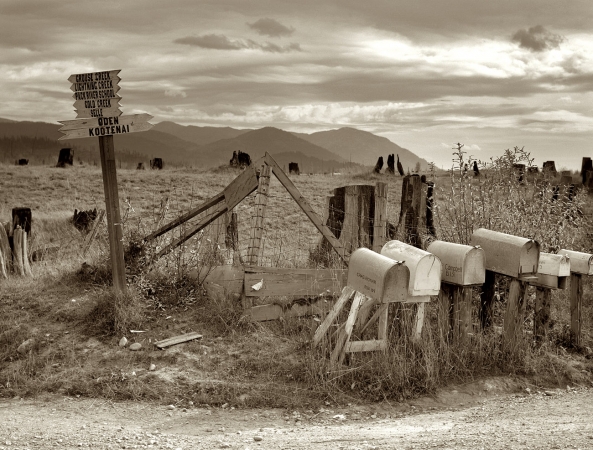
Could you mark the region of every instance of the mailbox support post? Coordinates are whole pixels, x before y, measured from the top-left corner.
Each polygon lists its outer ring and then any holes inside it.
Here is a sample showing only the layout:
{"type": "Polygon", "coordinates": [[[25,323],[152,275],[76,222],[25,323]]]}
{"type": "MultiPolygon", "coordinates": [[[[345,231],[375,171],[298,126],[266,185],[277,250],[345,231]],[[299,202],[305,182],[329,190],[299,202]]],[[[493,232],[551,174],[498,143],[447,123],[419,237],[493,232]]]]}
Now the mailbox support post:
{"type": "Polygon", "coordinates": [[[468,336],[472,328],[471,317],[471,310],[472,290],[472,286],[458,286],[447,283],[442,283],[439,298],[440,303],[438,320],[441,336],[444,342],[447,342],[451,336],[457,342],[465,340],[468,336]]]}
{"type": "Polygon", "coordinates": [[[458,341],[464,341],[468,336],[472,328],[471,317],[471,310],[472,288],[470,287],[456,286],[453,291],[453,337],[458,341]]]}
{"type": "Polygon", "coordinates": [[[479,314],[482,330],[486,330],[490,328],[492,324],[493,306],[495,291],[495,272],[486,269],[485,276],[485,280],[480,297],[480,303],[479,314]]]}
{"type": "Polygon", "coordinates": [[[534,334],[537,342],[543,341],[547,335],[549,326],[551,297],[551,289],[539,286],[536,286],[536,293],[534,317],[534,334]]]}
{"type": "Polygon", "coordinates": [[[578,273],[571,273],[570,278],[571,291],[570,292],[570,302],[571,324],[571,338],[573,345],[577,346],[581,345],[581,331],[582,309],[583,286],[582,281],[582,274],[578,273]]]}
{"type": "Polygon", "coordinates": [[[524,302],[524,298],[526,290],[526,283],[515,278],[513,278],[510,283],[507,304],[507,308],[504,315],[503,332],[504,341],[507,348],[512,348],[516,345],[521,329],[521,325],[523,321],[525,305],[524,302]]]}

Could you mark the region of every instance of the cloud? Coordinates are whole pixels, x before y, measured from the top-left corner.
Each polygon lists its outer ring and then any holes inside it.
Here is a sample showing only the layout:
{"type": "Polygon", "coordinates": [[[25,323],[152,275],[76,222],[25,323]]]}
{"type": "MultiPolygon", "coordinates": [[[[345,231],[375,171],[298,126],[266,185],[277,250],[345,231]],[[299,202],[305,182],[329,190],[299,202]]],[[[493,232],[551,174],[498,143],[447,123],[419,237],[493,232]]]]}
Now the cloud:
{"type": "Polygon", "coordinates": [[[293,27],[288,27],[273,19],[267,18],[262,18],[253,23],[246,23],[251,29],[255,30],[258,34],[272,37],[276,37],[289,36],[293,34],[295,30],[293,27]]]}
{"type": "Polygon", "coordinates": [[[173,43],[183,44],[200,47],[202,48],[224,50],[235,50],[247,48],[246,44],[242,41],[232,40],[223,35],[207,34],[208,35],[196,36],[190,36],[176,39],[173,43]]]}
{"type": "Polygon", "coordinates": [[[557,48],[561,43],[565,41],[564,37],[558,34],[554,34],[546,29],[541,25],[537,25],[528,29],[520,29],[513,35],[512,40],[514,42],[518,42],[520,47],[528,49],[537,52],[541,52],[553,48],[557,48]]]}
{"type": "Polygon", "coordinates": [[[299,43],[291,43],[285,46],[280,46],[276,44],[268,42],[263,43],[259,43],[250,39],[244,40],[241,39],[233,40],[223,35],[210,34],[199,36],[191,36],[175,39],[174,43],[200,47],[208,49],[227,50],[240,50],[249,49],[260,50],[264,52],[277,53],[300,52],[302,51],[299,43]]]}
{"type": "Polygon", "coordinates": [[[186,92],[180,90],[169,89],[165,91],[165,96],[172,97],[177,97],[186,98],[187,96],[186,92]]]}

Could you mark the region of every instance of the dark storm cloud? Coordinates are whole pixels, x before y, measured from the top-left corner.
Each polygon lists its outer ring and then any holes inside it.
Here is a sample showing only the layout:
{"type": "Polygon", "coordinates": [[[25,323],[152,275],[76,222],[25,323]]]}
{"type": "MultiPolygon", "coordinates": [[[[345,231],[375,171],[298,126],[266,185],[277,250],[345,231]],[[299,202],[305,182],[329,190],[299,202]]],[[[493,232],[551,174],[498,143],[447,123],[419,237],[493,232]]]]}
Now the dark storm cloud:
{"type": "Polygon", "coordinates": [[[299,43],[291,43],[285,46],[280,46],[276,44],[268,42],[263,43],[259,43],[250,39],[244,40],[241,39],[233,40],[223,35],[210,34],[199,36],[188,36],[174,40],[174,43],[200,47],[201,48],[223,50],[236,50],[251,49],[260,50],[266,52],[277,53],[298,52],[302,51],[299,43]]]}
{"type": "Polygon", "coordinates": [[[512,36],[512,41],[519,43],[519,46],[536,52],[541,52],[550,49],[559,47],[560,44],[565,41],[564,37],[558,34],[554,34],[546,29],[541,25],[537,25],[528,29],[520,29],[512,36]]]}
{"type": "Polygon", "coordinates": [[[289,36],[293,34],[295,30],[293,27],[288,27],[273,19],[267,18],[262,18],[253,23],[247,23],[247,25],[261,35],[265,35],[271,37],[276,37],[289,36]]]}

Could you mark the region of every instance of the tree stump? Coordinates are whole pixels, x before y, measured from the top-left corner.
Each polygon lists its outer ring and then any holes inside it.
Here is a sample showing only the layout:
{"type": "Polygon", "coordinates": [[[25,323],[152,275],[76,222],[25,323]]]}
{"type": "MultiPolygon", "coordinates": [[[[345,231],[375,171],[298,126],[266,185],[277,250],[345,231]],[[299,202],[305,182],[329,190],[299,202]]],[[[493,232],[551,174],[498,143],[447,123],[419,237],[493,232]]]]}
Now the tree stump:
{"type": "MultiPolygon", "coordinates": [[[[325,215],[326,225],[349,253],[359,248],[365,247],[380,251],[380,247],[385,243],[387,234],[386,210],[387,206],[387,183],[379,182],[374,185],[352,185],[340,187],[333,190],[332,195],[327,198],[325,215]]],[[[327,265],[332,251],[330,243],[323,237],[317,247],[315,259],[321,263],[327,265]]]]}
{"type": "Polygon", "coordinates": [[[23,207],[19,208],[12,208],[12,230],[14,230],[20,226],[29,236],[31,232],[32,218],[32,213],[30,208],[23,207]]]}

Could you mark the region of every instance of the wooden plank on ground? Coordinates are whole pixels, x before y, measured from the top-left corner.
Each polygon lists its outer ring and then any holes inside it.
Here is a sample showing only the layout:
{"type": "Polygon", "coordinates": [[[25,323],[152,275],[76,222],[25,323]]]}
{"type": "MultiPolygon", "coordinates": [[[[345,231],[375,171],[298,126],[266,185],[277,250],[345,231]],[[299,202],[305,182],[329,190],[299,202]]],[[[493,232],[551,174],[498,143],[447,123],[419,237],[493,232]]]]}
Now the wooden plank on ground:
{"type": "Polygon", "coordinates": [[[283,306],[277,303],[257,306],[250,308],[248,312],[249,319],[254,322],[261,321],[276,320],[280,318],[300,317],[307,316],[317,315],[325,317],[334,303],[321,298],[309,304],[291,303],[283,306]]]}
{"type": "Polygon", "coordinates": [[[341,258],[347,263],[349,258],[349,254],[340,242],[334,235],[328,227],[324,224],[319,216],[312,208],[289,178],[282,170],[275,160],[266,152],[264,159],[272,169],[273,172],[276,177],[283,185],[299,206],[316,227],[328,241],[341,258]]]}
{"type": "Polygon", "coordinates": [[[345,352],[348,353],[360,352],[377,351],[383,351],[387,349],[387,342],[384,338],[383,340],[371,340],[361,341],[347,342],[345,346],[345,352]]]}
{"type": "Polygon", "coordinates": [[[162,349],[173,345],[193,340],[200,339],[204,336],[196,332],[192,332],[194,333],[189,333],[169,338],[156,342],[155,346],[162,349]]]}
{"type": "Polygon", "coordinates": [[[249,297],[281,296],[288,295],[302,296],[315,295],[338,295],[346,283],[347,275],[347,270],[343,269],[283,269],[249,266],[245,266],[245,295],[249,297]],[[258,291],[252,288],[263,280],[263,285],[258,291]]]}

